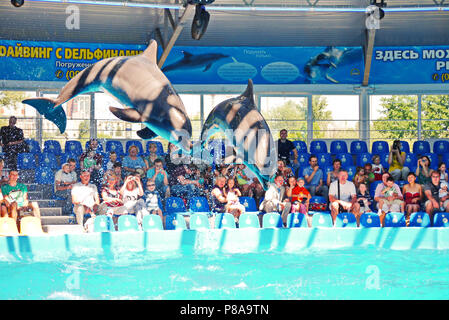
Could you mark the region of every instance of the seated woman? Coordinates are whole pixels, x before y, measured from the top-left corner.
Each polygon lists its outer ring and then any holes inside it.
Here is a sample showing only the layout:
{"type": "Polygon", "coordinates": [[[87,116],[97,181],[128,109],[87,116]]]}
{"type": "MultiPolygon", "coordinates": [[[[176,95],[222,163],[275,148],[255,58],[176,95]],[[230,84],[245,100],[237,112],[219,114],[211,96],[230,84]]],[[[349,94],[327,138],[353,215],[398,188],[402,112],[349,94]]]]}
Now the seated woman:
{"type": "Polygon", "coordinates": [[[125,175],[138,175],[142,178],[145,177],[146,173],[146,167],[147,167],[143,159],[139,156],[138,155],[138,147],[134,145],[131,145],[128,151],[128,155],[124,157],[122,165],[123,170],[125,171],[125,175]]]}
{"type": "Polygon", "coordinates": [[[423,196],[422,186],[416,183],[416,175],[412,172],[410,172],[407,177],[408,184],[403,186],[403,194],[405,202],[406,220],[406,225],[408,226],[410,218],[410,215],[414,212],[420,211],[420,204],[422,200],[423,196]]]}
{"type": "Polygon", "coordinates": [[[115,219],[114,215],[120,215],[128,213],[126,208],[121,197],[120,191],[118,187],[118,177],[112,172],[108,172],[106,175],[106,184],[101,191],[102,199],[103,200],[99,206],[97,214],[104,215],[110,215],[115,219]]]}
{"type": "Polygon", "coordinates": [[[237,223],[238,219],[242,213],[245,213],[245,207],[239,202],[239,198],[241,194],[240,190],[236,187],[235,180],[234,178],[229,178],[227,181],[227,188],[225,188],[225,194],[227,201],[226,206],[225,204],[226,212],[233,214],[237,223]]]}
{"type": "Polygon", "coordinates": [[[328,187],[329,187],[331,183],[337,180],[338,180],[338,175],[341,169],[341,160],[339,159],[334,159],[332,164],[333,166],[333,171],[328,172],[327,177],[327,183],[328,187]]]}
{"type": "Polygon", "coordinates": [[[431,163],[429,158],[426,156],[422,156],[418,159],[417,166],[415,173],[417,178],[417,183],[421,185],[423,185],[427,184],[431,182],[431,180],[430,176],[433,170],[431,169],[430,168],[431,163]]]}
{"type": "Polygon", "coordinates": [[[141,198],[144,194],[142,184],[139,176],[137,175],[135,176],[131,175],[126,177],[123,185],[120,190],[121,198],[122,196],[124,206],[129,214],[135,214],[144,207],[144,200],[141,198]]]}
{"type": "Polygon", "coordinates": [[[163,160],[162,157],[158,156],[156,152],[157,152],[157,145],[154,143],[150,143],[149,148],[149,155],[143,159],[146,165],[146,169],[147,171],[151,168],[153,168],[155,164],[155,160],[161,160],[163,164],[163,160]]]}
{"type": "Polygon", "coordinates": [[[212,200],[212,212],[218,213],[222,213],[226,212],[226,205],[228,201],[227,201],[225,189],[226,182],[226,178],[222,176],[218,176],[215,181],[215,184],[211,192],[212,200]]]}
{"type": "Polygon", "coordinates": [[[388,160],[389,168],[389,172],[395,181],[402,180],[406,179],[409,172],[409,168],[404,166],[405,161],[406,157],[406,153],[401,150],[401,144],[400,140],[395,140],[390,150],[388,160]]]}

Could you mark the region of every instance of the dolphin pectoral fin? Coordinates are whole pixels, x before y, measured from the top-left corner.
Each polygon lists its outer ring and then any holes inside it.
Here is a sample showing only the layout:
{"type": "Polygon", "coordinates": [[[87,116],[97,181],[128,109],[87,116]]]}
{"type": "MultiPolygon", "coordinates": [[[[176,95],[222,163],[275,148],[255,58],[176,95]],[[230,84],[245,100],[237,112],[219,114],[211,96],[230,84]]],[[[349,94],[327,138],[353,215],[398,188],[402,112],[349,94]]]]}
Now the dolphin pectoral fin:
{"type": "Polygon", "coordinates": [[[211,68],[212,64],[213,63],[210,63],[207,65],[206,66],[203,70],[203,72],[205,72],[211,68]]]}
{"type": "Polygon", "coordinates": [[[158,136],[157,134],[147,127],[146,127],[142,129],[137,131],[136,134],[141,138],[146,140],[153,139],[153,138],[158,136]]]}
{"type": "Polygon", "coordinates": [[[35,98],[31,99],[26,99],[21,102],[27,104],[33,107],[42,115],[48,120],[52,122],[57,126],[61,133],[65,132],[67,120],[65,112],[61,106],[55,108],[55,103],[52,99],[44,98],[35,98]]]}
{"type": "Polygon", "coordinates": [[[123,109],[114,107],[110,106],[112,107],[109,107],[110,111],[118,118],[124,121],[137,123],[138,122],[142,122],[141,119],[141,114],[136,110],[131,108],[123,109]]]}
{"type": "Polygon", "coordinates": [[[156,63],[157,63],[157,43],[156,41],[152,39],[147,47],[142,54],[142,56],[150,60],[151,62],[156,63]]]}
{"type": "Polygon", "coordinates": [[[334,79],[328,75],[326,73],[326,77],[325,75],[326,79],[327,79],[332,82],[334,83],[338,83],[340,82],[334,79]]]}

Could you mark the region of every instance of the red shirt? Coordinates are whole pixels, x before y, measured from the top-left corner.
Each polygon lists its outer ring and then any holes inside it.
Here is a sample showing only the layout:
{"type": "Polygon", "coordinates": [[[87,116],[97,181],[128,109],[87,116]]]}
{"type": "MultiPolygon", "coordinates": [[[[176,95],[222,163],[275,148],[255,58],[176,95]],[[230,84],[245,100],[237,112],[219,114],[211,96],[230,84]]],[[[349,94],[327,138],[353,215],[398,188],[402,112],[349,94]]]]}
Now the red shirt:
{"type": "Polygon", "coordinates": [[[304,187],[301,187],[297,186],[293,188],[292,193],[292,202],[297,201],[302,201],[303,198],[308,198],[310,194],[308,190],[304,187]]]}

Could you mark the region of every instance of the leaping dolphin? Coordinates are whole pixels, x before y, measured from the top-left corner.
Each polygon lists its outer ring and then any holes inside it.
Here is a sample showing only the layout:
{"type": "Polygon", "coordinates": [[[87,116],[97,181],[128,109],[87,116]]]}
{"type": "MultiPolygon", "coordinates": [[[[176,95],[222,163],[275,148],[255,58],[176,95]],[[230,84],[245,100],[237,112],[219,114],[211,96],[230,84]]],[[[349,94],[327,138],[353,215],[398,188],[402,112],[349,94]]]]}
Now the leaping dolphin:
{"type": "Polygon", "coordinates": [[[210,113],[207,118],[202,129],[201,138],[203,147],[210,136],[219,131],[223,131],[230,142],[234,145],[234,149],[237,158],[241,158],[247,166],[258,178],[265,190],[268,188],[268,183],[272,181],[277,169],[277,156],[276,147],[269,126],[261,114],[257,109],[254,102],[253,91],[253,83],[249,78],[247,88],[240,96],[226,100],[217,105],[210,113]]]}
{"type": "Polygon", "coordinates": [[[190,152],[192,127],[184,106],[180,98],[165,75],[161,71],[157,65],[157,41],[151,40],[149,45],[142,54],[130,57],[114,57],[101,60],[83,70],[73,78],[64,86],[56,99],[42,98],[27,99],[23,101],[37,109],[40,114],[57,125],[62,134],[65,130],[67,119],[62,104],[78,95],[103,89],[111,94],[123,104],[131,107],[124,109],[110,107],[111,112],[120,119],[126,121],[144,123],[146,127],[136,133],[143,139],[150,139],[159,136],[171,142],[186,151],[190,152]]]}
{"type": "Polygon", "coordinates": [[[169,72],[175,70],[197,68],[203,68],[203,73],[211,68],[212,64],[221,59],[225,58],[230,56],[219,53],[211,53],[194,55],[186,51],[183,52],[184,57],[180,59],[172,64],[168,65],[161,70],[164,72],[169,72]]]}

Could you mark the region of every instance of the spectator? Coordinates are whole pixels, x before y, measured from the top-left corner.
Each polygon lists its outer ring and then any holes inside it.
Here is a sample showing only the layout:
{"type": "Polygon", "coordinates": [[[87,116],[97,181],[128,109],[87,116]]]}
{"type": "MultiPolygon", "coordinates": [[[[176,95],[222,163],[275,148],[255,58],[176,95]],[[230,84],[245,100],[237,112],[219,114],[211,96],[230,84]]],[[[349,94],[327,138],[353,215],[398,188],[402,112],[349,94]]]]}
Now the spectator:
{"type": "Polygon", "coordinates": [[[135,214],[144,207],[144,201],[145,200],[141,199],[144,194],[142,183],[138,174],[134,175],[130,175],[126,177],[123,185],[120,190],[121,198],[123,199],[123,203],[126,209],[129,214],[135,214]]]}
{"type": "Polygon", "coordinates": [[[143,159],[139,156],[138,155],[138,147],[134,145],[133,145],[129,147],[128,151],[128,155],[123,158],[122,168],[123,168],[125,176],[138,174],[141,178],[145,177],[146,173],[146,165],[143,159]]]}
{"type": "Polygon", "coordinates": [[[385,171],[382,164],[381,165],[381,160],[380,156],[376,154],[376,155],[373,156],[372,161],[373,162],[372,167],[372,172],[374,173],[374,177],[376,181],[380,181],[382,179],[382,175],[384,172],[385,171]]]}
{"type": "Polygon", "coordinates": [[[310,193],[312,197],[318,195],[324,197],[328,201],[328,187],[323,184],[323,171],[319,168],[318,163],[317,157],[314,155],[310,155],[309,162],[310,166],[303,170],[303,175],[305,179],[306,183],[306,188],[310,193]]]}
{"type": "Polygon", "coordinates": [[[13,219],[16,223],[19,228],[19,223],[18,219],[17,206],[17,202],[15,202],[9,203],[0,191],[0,215],[3,219],[3,217],[8,217],[13,219]]]}
{"type": "Polygon", "coordinates": [[[154,143],[150,143],[149,146],[149,154],[144,160],[146,167],[147,172],[150,168],[154,167],[155,161],[155,160],[160,159],[162,162],[163,164],[163,159],[159,156],[157,154],[157,145],[154,143]]]}
{"type": "Polygon", "coordinates": [[[86,151],[82,153],[79,159],[80,165],[81,170],[88,169],[90,172],[91,182],[97,186],[97,190],[101,188],[102,181],[103,177],[103,171],[102,167],[103,157],[97,150],[98,146],[98,140],[94,139],[90,139],[89,146],[86,151]]]}
{"type": "Polygon", "coordinates": [[[409,168],[404,166],[405,161],[406,157],[406,153],[401,150],[401,144],[399,140],[395,140],[389,153],[388,161],[389,167],[389,171],[395,181],[405,180],[409,172],[409,168]]]}
{"type": "Polygon", "coordinates": [[[227,178],[223,176],[218,176],[215,181],[215,184],[211,192],[212,200],[212,212],[218,213],[222,213],[226,212],[226,207],[227,201],[225,187],[227,178]]]}
{"type": "Polygon", "coordinates": [[[80,177],[80,181],[72,186],[71,194],[72,198],[72,202],[74,206],[74,211],[76,216],[76,220],[79,225],[84,225],[84,215],[89,213],[91,217],[95,217],[95,213],[97,212],[100,201],[97,186],[90,183],[90,178],[91,174],[87,169],[81,171],[80,177]]]}
{"type": "Polygon", "coordinates": [[[239,171],[239,167],[243,169],[243,173],[246,178],[249,182],[247,183],[248,187],[245,187],[242,191],[242,195],[245,196],[253,197],[258,207],[260,200],[264,195],[265,191],[262,186],[256,175],[247,167],[243,164],[244,165],[240,164],[236,169],[236,173],[237,175],[239,171]]]}
{"type": "Polygon", "coordinates": [[[269,187],[265,194],[265,198],[260,205],[259,209],[265,213],[276,212],[280,212],[282,220],[285,226],[287,222],[287,217],[291,210],[291,203],[287,196],[285,192],[284,181],[283,176],[278,174],[274,179],[274,183],[270,183],[269,187]]]}
{"type": "Polygon", "coordinates": [[[238,164],[236,167],[236,176],[237,182],[243,196],[251,196],[252,198],[252,195],[250,195],[250,191],[251,179],[247,176],[245,171],[246,165],[244,164],[238,164]]]}
{"type": "Polygon", "coordinates": [[[226,212],[233,214],[236,220],[237,221],[241,214],[246,212],[245,211],[245,207],[239,201],[239,197],[241,197],[241,193],[237,186],[236,187],[235,179],[230,177],[227,181],[227,188],[225,188],[225,195],[227,202],[225,206],[226,208],[226,212]]]}
{"type": "Polygon", "coordinates": [[[356,173],[353,179],[353,182],[356,188],[357,189],[358,189],[360,184],[363,183],[365,184],[367,182],[368,178],[365,174],[364,167],[362,167],[358,166],[356,169],[356,173]]]}
{"type": "Polygon", "coordinates": [[[283,160],[285,164],[285,165],[293,167],[295,171],[299,168],[298,155],[297,151],[293,142],[287,139],[288,133],[286,129],[282,129],[280,132],[280,139],[278,139],[277,144],[278,156],[278,160],[283,160]],[[293,163],[291,163],[290,158],[290,154],[292,151],[294,158],[293,163]]]}
{"type": "Polygon", "coordinates": [[[113,170],[113,168],[114,164],[117,162],[118,156],[117,158],[117,153],[115,151],[111,151],[109,154],[109,159],[106,165],[106,170],[113,170]]]}
{"type": "Polygon", "coordinates": [[[277,174],[280,175],[282,175],[284,177],[284,181],[287,181],[288,177],[292,175],[293,175],[292,170],[292,169],[286,166],[284,160],[278,160],[277,164],[278,164],[277,174]]]}
{"type": "Polygon", "coordinates": [[[122,168],[122,164],[119,162],[115,162],[117,163],[114,163],[112,171],[116,175],[117,181],[117,187],[120,188],[122,187],[124,182],[122,168]]]}
{"type": "Polygon", "coordinates": [[[37,202],[30,202],[28,199],[28,192],[26,184],[18,183],[19,174],[17,170],[11,170],[9,173],[9,178],[8,183],[1,187],[1,192],[4,198],[9,205],[9,210],[12,216],[17,216],[17,223],[24,215],[32,215],[37,218],[41,219],[39,206],[37,202]],[[16,209],[18,213],[13,213],[16,209]]]}
{"type": "Polygon", "coordinates": [[[137,219],[140,225],[142,225],[143,217],[147,215],[154,214],[158,214],[161,220],[165,229],[165,217],[159,205],[161,202],[160,194],[156,189],[156,185],[154,181],[148,180],[146,184],[147,187],[145,191],[143,196],[144,204],[143,208],[137,212],[137,219]]]}
{"type": "Polygon", "coordinates": [[[367,176],[367,180],[366,183],[369,191],[370,185],[374,180],[375,182],[375,176],[373,172],[372,171],[372,164],[370,163],[365,163],[364,167],[365,175],[367,176]]]}
{"type": "Polygon", "coordinates": [[[334,224],[337,216],[341,211],[352,212],[355,216],[357,221],[357,225],[359,225],[360,211],[360,206],[357,200],[357,195],[355,186],[353,182],[347,180],[348,178],[348,173],[346,170],[342,169],[339,174],[338,180],[333,182],[329,188],[329,199],[331,210],[332,219],[334,224]]]}
{"type": "Polygon", "coordinates": [[[192,180],[187,178],[188,175],[192,174],[192,170],[186,165],[182,165],[177,167],[170,175],[169,179],[170,191],[171,195],[181,197],[185,199],[188,199],[194,196],[198,196],[202,194],[201,185],[198,180],[192,180]]]}
{"type": "Polygon", "coordinates": [[[106,185],[102,189],[101,193],[102,197],[102,201],[98,209],[97,213],[100,215],[109,215],[114,219],[114,223],[116,223],[117,219],[116,215],[120,215],[128,213],[123,201],[120,193],[120,189],[117,184],[119,180],[117,176],[113,172],[109,171],[106,174],[106,185]]]}
{"type": "Polygon", "coordinates": [[[414,212],[418,212],[420,209],[420,204],[422,200],[423,194],[422,186],[416,183],[416,175],[412,172],[410,172],[407,177],[408,184],[403,186],[403,194],[405,203],[406,221],[407,227],[409,223],[410,215],[414,212]]]}
{"type": "Polygon", "coordinates": [[[440,174],[436,171],[431,172],[431,182],[423,186],[423,189],[425,197],[424,207],[426,212],[429,216],[431,222],[433,222],[433,218],[435,211],[439,211],[441,207],[447,212],[449,212],[449,195],[442,198],[439,197],[439,192],[441,188],[440,183],[440,174]]]}
{"type": "Polygon", "coordinates": [[[6,167],[11,170],[12,169],[17,170],[17,157],[18,153],[25,152],[29,152],[29,148],[24,139],[23,129],[16,127],[17,119],[14,115],[9,118],[9,125],[1,127],[0,131],[1,145],[5,154],[6,163],[6,167]]]}
{"type": "Polygon", "coordinates": [[[168,151],[165,157],[165,163],[167,171],[170,175],[178,166],[182,165],[187,162],[184,161],[185,159],[183,155],[181,150],[175,145],[169,142],[168,145],[168,151]]]}
{"type": "Polygon", "coordinates": [[[429,168],[431,163],[430,160],[427,156],[422,156],[418,159],[417,166],[415,173],[417,177],[417,183],[423,185],[427,184],[431,182],[431,180],[430,176],[433,170],[429,168]]]}
{"type": "Polygon", "coordinates": [[[163,163],[161,159],[156,159],[154,163],[154,166],[147,171],[147,182],[151,182],[155,183],[156,189],[158,191],[159,195],[164,197],[166,198],[170,197],[170,192],[168,175],[166,171],[165,171],[163,167],[163,163]]]}
{"type": "MultiPolygon", "coordinates": [[[[441,199],[447,196],[448,196],[448,184],[446,182],[442,182],[440,181],[439,198],[441,199]]],[[[444,211],[443,203],[444,202],[440,201],[440,210],[443,211],[444,211]]]]}
{"type": "Polygon", "coordinates": [[[329,187],[331,183],[337,180],[338,180],[338,175],[341,169],[341,160],[339,159],[334,159],[332,164],[333,166],[333,171],[330,171],[327,175],[327,186],[329,187]]]}
{"type": "Polygon", "coordinates": [[[389,198],[386,198],[385,193],[382,193],[383,190],[388,187],[387,183],[387,179],[392,178],[390,173],[387,172],[382,175],[382,182],[376,187],[374,199],[377,203],[378,214],[379,214],[382,227],[384,224],[384,220],[385,216],[388,211],[395,212],[399,212],[403,211],[401,203],[393,201],[397,199],[402,200],[403,196],[399,186],[394,183],[392,185],[395,190],[389,198]],[[392,205],[388,205],[389,202],[392,205]],[[388,203],[385,202],[387,199],[388,203]]]}
{"type": "Polygon", "coordinates": [[[373,202],[373,200],[369,192],[368,193],[367,184],[365,183],[360,183],[358,192],[357,193],[356,197],[360,207],[360,213],[362,214],[365,212],[370,212],[372,211],[370,207],[373,202]]]}
{"type": "Polygon", "coordinates": [[[400,206],[401,213],[404,213],[405,209],[405,204],[403,200],[401,199],[393,197],[396,195],[396,190],[394,186],[395,185],[394,180],[392,177],[388,177],[386,181],[386,186],[381,192],[381,193],[384,197],[379,200],[379,206],[384,209],[383,210],[387,212],[391,211],[391,206],[396,205],[400,206]]]}
{"type": "Polygon", "coordinates": [[[65,200],[62,209],[63,214],[68,215],[66,214],[71,214],[72,210],[71,191],[74,184],[77,183],[77,177],[75,171],[71,170],[71,165],[68,163],[64,163],[61,169],[56,172],[55,177],[55,181],[54,190],[56,196],[65,200]]]}
{"type": "Polygon", "coordinates": [[[8,176],[9,175],[7,169],[4,168],[4,160],[2,159],[0,159],[0,187],[8,182],[9,179],[8,176]]]}
{"type": "MultiPolygon", "coordinates": [[[[296,213],[294,212],[299,212],[305,214],[309,226],[310,228],[313,215],[308,215],[309,204],[311,196],[308,190],[304,187],[305,181],[303,177],[300,177],[297,179],[293,177],[295,180],[295,187],[291,191],[290,199],[291,203],[291,212],[296,213]]],[[[289,178],[289,184],[292,185],[294,181],[289,178]]]]}
{"type": "Polygon", "coordinates": [[[449,183],[448,174],[446,170],[446,164],[444,162],[440,162],[438,166],[438,171],[440,174],[440,182],[445,182],[449,183]]]}

